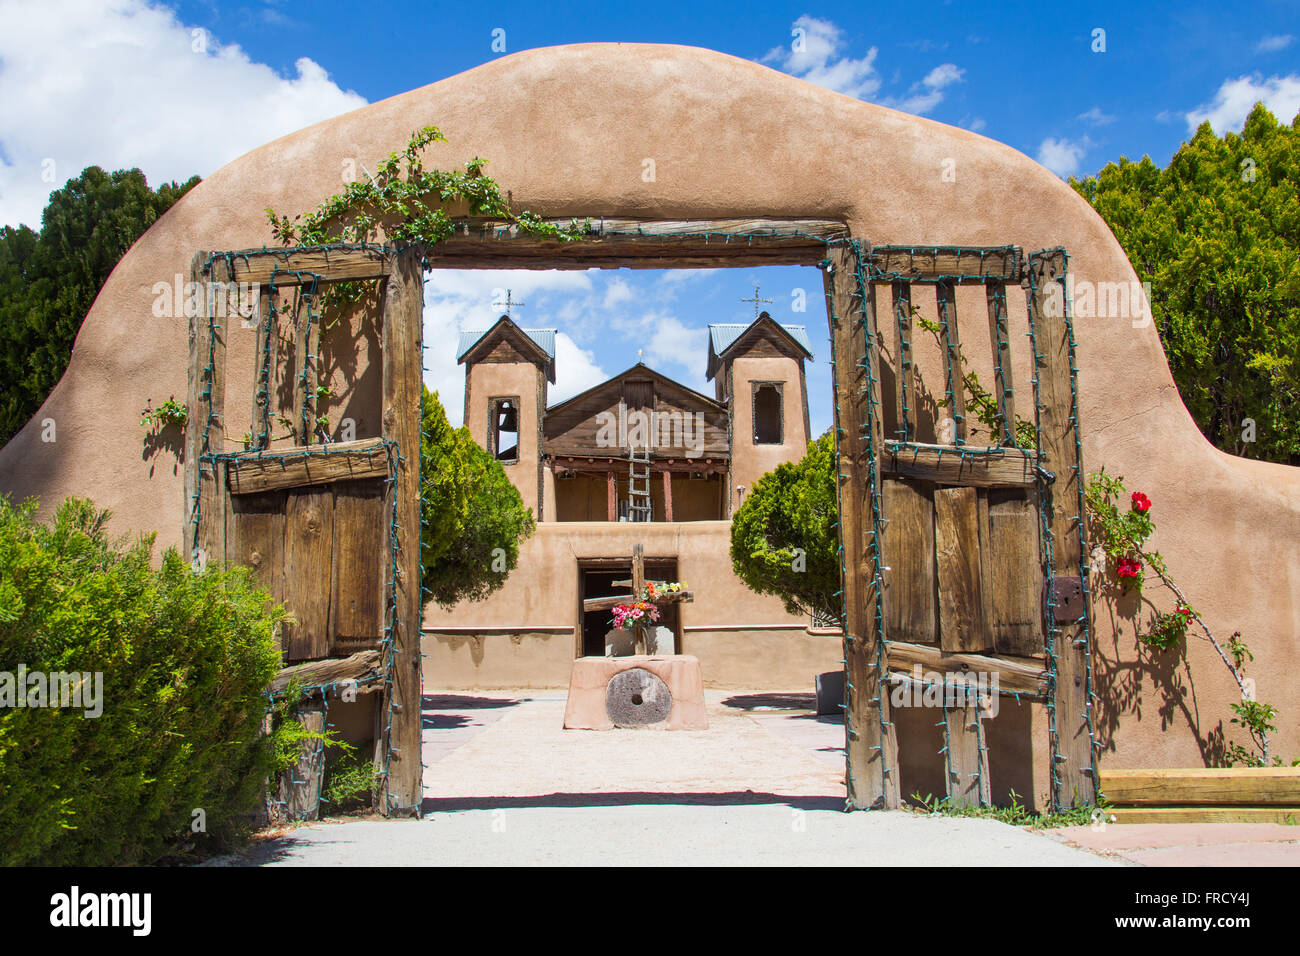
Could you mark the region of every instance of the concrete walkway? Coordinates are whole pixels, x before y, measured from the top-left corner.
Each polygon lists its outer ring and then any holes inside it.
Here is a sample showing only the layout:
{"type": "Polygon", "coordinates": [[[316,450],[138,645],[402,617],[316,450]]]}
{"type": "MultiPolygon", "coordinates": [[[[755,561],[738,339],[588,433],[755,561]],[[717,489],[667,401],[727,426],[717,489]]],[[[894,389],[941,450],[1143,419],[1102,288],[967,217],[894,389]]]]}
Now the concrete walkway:
{"type": "Polygon", "coordinates": [[[1029,831],[986,820],[923,816],[911,813],[843,813],[843,722],[811,715],[812,696],[708,692],[709,730],[682,732],[631,730],[563,731],[564,691],[520,691],[430,695],[425,697],[425,819],[418,821],[349,820],[304,826],[261,843],[246,862],[265,865],[791,865],[932,866],[941,865],[1102,866],[1123,864],[1029,831]]]}
{"type": "Polygon", "coordinates": [[[558,865],[1033,866],[1300,865],[1300,828],[1275,825],[1114,825],[1031,831],[987,820],[900,812],[843,813],[843,721],[813,716],[811,695],[706,691],[710,726],[707,731],[563,731],[564,691],[524,691],[429,694],[424,699],[425,818],[420,821],[336,820],[305,826],[259,841],[248,856],[213,863],[302,866],[343,865],[558,865]]]}

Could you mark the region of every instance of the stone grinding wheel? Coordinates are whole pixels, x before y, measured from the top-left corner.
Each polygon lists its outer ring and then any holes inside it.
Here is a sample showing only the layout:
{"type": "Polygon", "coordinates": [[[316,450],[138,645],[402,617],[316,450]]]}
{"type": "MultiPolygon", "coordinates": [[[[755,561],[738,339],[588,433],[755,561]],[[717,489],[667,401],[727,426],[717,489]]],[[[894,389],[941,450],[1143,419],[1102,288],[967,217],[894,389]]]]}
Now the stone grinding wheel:
{"type": "Polygon", "coordinates": [[[643,668],[630,668],[614,675],[607,684],[606,695],[606,707],[609,718],[616,727],[636,727],[658,723],[666,720],[672,707],[672,695],[666,683],[650,671],[643,668]]]}

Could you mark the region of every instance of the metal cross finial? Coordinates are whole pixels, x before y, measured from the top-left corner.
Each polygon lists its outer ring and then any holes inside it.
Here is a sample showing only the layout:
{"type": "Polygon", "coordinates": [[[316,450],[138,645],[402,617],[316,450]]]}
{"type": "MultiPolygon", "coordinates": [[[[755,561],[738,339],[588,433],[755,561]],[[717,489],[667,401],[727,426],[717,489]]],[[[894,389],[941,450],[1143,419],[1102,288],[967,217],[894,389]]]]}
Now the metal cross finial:
{"type": "Polygon", "coordinates": [[[754,295],[753,299],[741,298],[740,301],[745,302],[753,302],[755,309],[755,320],[760,316],[760,303],[771,303],[775,300],[768,298],[760,298],[758,294],[759,290],[759,283],[754,283],[754,295]]]}
{"type": "Polygon", "coordinates": [[[522,307],[527,303],[513,300],[512,295],[512,290],[508,289],[504,304],[505,308],[505,315],[510,316],[513,307],[522,307]]]}

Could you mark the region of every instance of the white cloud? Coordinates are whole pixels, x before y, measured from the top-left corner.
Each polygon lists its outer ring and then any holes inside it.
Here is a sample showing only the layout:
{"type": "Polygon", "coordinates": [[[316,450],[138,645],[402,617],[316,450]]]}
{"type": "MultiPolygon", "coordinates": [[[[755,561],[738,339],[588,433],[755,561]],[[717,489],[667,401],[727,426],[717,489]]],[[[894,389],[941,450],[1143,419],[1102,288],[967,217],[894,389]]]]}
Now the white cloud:
{"type": "Polygon", "coordinates": [[[1257,102],[1262,101],[1280,122],[1289,125],[1300,109],[1300,74],[1262,78],[1260,73],[1223,81],[1211,104],[1201,106],[1185,114],[1189,132],[1194,132],[1202,122],[1208,121],[1219,136],[1228,131],[1240,131],[1250,111],[1257,102]]]}
{"type": "Polygon", "coordinates": [[[658,363],[674,365],[687,370],[693,380],[685,383],[699,390],[704,382],[707,363],[707,329],[703,327],[695,328],[685,326],[676,316],[662,316],[652,324],[647,350],[647,357],[658,363]]]}
{"type": "MultiPolygon", "coordinates": [[[[877,97],[883,82],[875,67],[878,47],[870,47],[864,56],[856,59],[846,55],[843,31],[832,22],[804,14],[794,21],[791,32],[798,31],[790,45],[772,49],[761,59],[785,72],[834,91],[920,115],[927,113],[943,100],[945,88],[962,80],[965,71],[950,62],[935,66],[920,82],[914,83],[905,97],[877,97]]],[[[936,46],[928,41],[910,44],[920,50],[941,49],[948,45],[936,46]]]]}
{"type": "Polygon", "coordinates": [[[636,300],[636,294],[626,280],[616,277],[609,282],[605,292],[603,303],[606,308],[613,308],[623,303],[636,300]]]}
{"type": "Polygon", "coordinates": [[[801,31],[801,36],[792,38],[792,43],[788,46],[774,48],[762,60],[777,64],[781,70],[828,89],[858,98],[869,97],[879,90],[881,82],[873,64],[879,50],[872,46],[863,58],[856,59],[839,55],[844,43],[841,29],[831,22],[804,14],[794,21],[793,30],[801,31]],[[801,42],[802,48],[795,48],[801,42]]]}
{"type": "Polygon", "coordinates": [[[335,84],[321,66],[305,56],[295,61],[296,76],[284,77],[265,64],[253,62],[237,45],[220,45],[215,37],[183,25],[171,10],[144,0],[45,0],[39,4],[0,0],[0,158],[0,223],[38,225],[48,193],[91,164],[113,169],[141,167],[152,185],[206,174],[257,146],[318,121],[363,106],[366,99],[335,84]],[[52,159],[52,183],[42,179],[52,159]]]}
{"type": "Polygon", "coordinates": [[[1047,137],[1040,145],[1037,156],[1038,162],[1063,178],[1077,173],[1081,159],[1092,144],[1085,136],[1083,140],[1075,141],[1047,137]]]}
{"type": "Polygon", "coordinates": [[[919,115],[923,115],[931,110],[943,100],[945,87],[962,81],[965,71],[954,64],[946,63],[935,67],[918,83],[913,85],[907,97],[901,100],[886,99],[881,101],[884,105],[919,115]]]}
{"type": "Polygon", "coordinates": [[[548,404],[556,404],[574,396],[606,380],[610,376],[600,366],[596,360],[593,352],[582,349],[565,333],[556,333],[556,383],[548,388],[548,404]]]}
{"type": "Polygon", "coordinates": [[[1276,52],[1286,48],[1293,42],[1294,38],[1292,35],[1271,35],[1263,38],[1256,44],[1255,52],[1260,53],[1276,52]]]}
{"type": "Polygon", "coordinates": [[[1104,113],[1098,106],[1094,107],[1078,116],[1078,119],[1083,120],[1097,126],[1110,124],[1117,118],[1113,115],[1104,113]]]}
{"type": "MultiPolygon", "coordinates": [[[[507,288],[513,300],[524,302],[523,310],[512,315],[522,328],[554,327],[558,318],[570,313],[591,313],[592,280],[588,271],[482,270],[432,270],[425,284],[423,322],[425,346],[425,385],[438,393],[452,425],[461,425],[463,417],[464,389],[464,366],[458,364],[455,353],[460,331],[487,329],[502,315],[501,297],[507,288]]],[[[608,376],[596,364],[592,353],[581,350],[567,333],[557,334],[556,381],[549,395],[554,402],[560,394],[574,395],[608,376]]]]}

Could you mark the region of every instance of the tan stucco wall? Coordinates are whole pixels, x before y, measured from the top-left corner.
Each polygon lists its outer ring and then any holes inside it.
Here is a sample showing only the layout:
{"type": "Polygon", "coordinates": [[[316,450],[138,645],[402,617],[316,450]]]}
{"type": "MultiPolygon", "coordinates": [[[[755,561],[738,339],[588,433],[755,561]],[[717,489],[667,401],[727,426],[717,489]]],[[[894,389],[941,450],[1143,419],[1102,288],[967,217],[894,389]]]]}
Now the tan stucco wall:
{"type": "MultiPolygon", "coordinates": [[[[115,529],[157,530],[162,545],[177,543],[183,519],[182,480],[171,451],[143,452],[138,413],[145,399],[186,392],[185,320],[152,316],[152,283],[187,273],[193,250],[258,247],[270,241],[262,209],[305,211],[342,188],[344,160],[370,162],[402,146],[411,130],[433,122],[452,140],[430,158],[446,168],[481,155],[518,204],[545,215],[674,218],[781,216],[839,218],[869,242],[1069,247],[1075,277],[1097,281],[1135,281],[1133,271],[1104,222],[1065,183],[1022,153],[976,134],[838,95],[741,59],[694,48],[632,44],[593,44],[526,51],[309,128],[255,150],[222,168],[183,198],[135,244],[107,281],[80,332],[68,371],[37,416],[0,453],[0,487],[19,497],[40,493],[48,507],[69,494],[90,495],[116,512],[115,529]],[[42,419],[55,420],[58,441],[42,443],[42,419]],[[647,156],[655,159],[657,178],[648,184],[640,176],[647,156]]],[[[1177,395],[1154,327],[1132,328],[1128,319],[1088,319],[1076,323],[1085,465],[1090,471],[1105,465],[1154,498],[1158,545],[1187,592],[1220,634],[1239,629],[1253,648],[1259,696],[1281,710],[1275,750],[1289,757],[1300,753],[1300,627],[1300,469],[1236,459],[1215,450],[1201,437],[1177,395]]],[[[1210,647],[1193,639],[1184,661],[1152,668],[1135,651],[1131,605],[1107,600],[1098,605],[1099,686],[1104,765],[1200,765],[1202,741],[1227,717],[1237,689],[1210,647]]],[[[960,314],[963,343],[986,336],[985,314],[973,306],[960,314]]],[[[234,329],[231,368],[246,367],[251,334],[234,329]]],[[[238,435],[248,424],[240,402],[232,402],[226,431],[238,435]]],[[[543,581],[521,585],[528,596],[549,607],[543,581]]]]}
{"type": "Polygon", "coordinates": [[[807,449],[802,387],[798,361],[783,357],[739,356],[731,362],[730,377],[735,393],[732,399],[733,420],[732,439],[731,501],[733,512],[742,502],[736,486],[743,486],[747,496],[759,477],[782,463],[802,458],[807,449]],[[783,431],[781,444],[758,444],[754,443],[753,385],[757,383],[781,383],[783,431]]]}
{"type": "Polygon", "coordinates": [[[680,606],[681,639],[678,651],[700,657],[706,686],[782,689],[812,686],[814,674],[838,668],[843,655],[837,635],[809,632],[807,620],[788,616],[777,599],[752,593],[735,576],[726,557],[731,526],[725,521],[647,524],[568,522],[544,523],[521,548],[519,566],[500,589],[483,601],[446,610],[430,605],[424,616],[425,681],[431,687],[479,687],[566,686],[569,664],[577,652],[579,560],[594,558],[630,559],[634,544],[643,543],[647,560],[675,559],[678,579],[697,594],[696,602],[680,606]]]}
{"type": "Polygon", "coordinates": [[[489,423],[489,402],[495,398],[517,398],[519,402],[519,456],[516,462],[503,464],[508,477],[536,517],[540,512],[541,475],[539,469],[539,410],[542,374],[535,365],[527,363],[474,363],[468,369],[466,379],[466,424],[475,442],[486,448],[489,423]]]}

